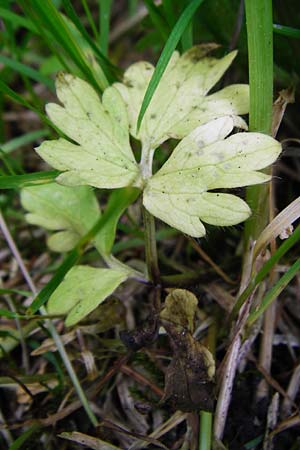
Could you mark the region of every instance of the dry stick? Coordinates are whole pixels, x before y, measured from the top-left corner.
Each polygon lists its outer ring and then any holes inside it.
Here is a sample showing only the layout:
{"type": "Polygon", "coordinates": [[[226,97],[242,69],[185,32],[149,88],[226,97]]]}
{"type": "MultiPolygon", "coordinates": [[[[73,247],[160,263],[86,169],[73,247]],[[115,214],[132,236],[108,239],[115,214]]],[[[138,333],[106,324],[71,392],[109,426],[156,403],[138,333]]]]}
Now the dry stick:
{"type": "MultiPolygon", "coordinates": [[[[21,428],[35,424],[46,427],[55,425],[59,421],[63,419],[82,407],[82,404],[80,400],[76,400],[66,407],[62,409],[58,412],[44,419],[30,420],[17,424],[11,425],[8,427],[0,426],[0,430],[4,428],[8,428],[12,430],[21,428]]],[[[98,394],[101,389],[108,380],[119,370],[121,366],[127,362],[131,355],[130,351],[129,353],[121,357],[115,362],[113,366],[101,379],[92,386],[86,390],[86,394],[87,398],[91,398],[98,394]]]]}
{"type": "MultiPolygon", "coordinates": [[[[149,438],[153,438],[158,439],[165,434],[185,420],[186,420],[187,416],[187,413],[183,413],[179,411],[178,411],[172,415],[167,421],[158,427],[155,431],[148,435],[149,438]]],[[[149,444],[149,443],[142,440],[139,440],[133,444],[127,449],[130,450],[138,450],[142,448],[146,448],[149,444]]]]}
{"type": "Polygon", "coordinates": [[[195,238],[187,237],[195,251],[201,256],[203,260],[209,264],[215,271],[215,272],[223,278],[225,282],[235,285],[237,283],[229,277],[203,250],[199,244],[193,239],[195,238]]]}
{"type": "Polygon", "coordinates": [[[217,441],[221,441],[223,436],[226,420],[231,399],[231,395],[235,376],[239,361],[239,354],[242,344],[242,333],[246,324],[252,302],[254,296],[254,292],[244,304],[241,309],[237,323],[234,331],[234,335],[223,361],[221,370],[219,369],[217,378],[221,381],[220,391],[218,397],[214,423],[214,436],[217,441]]]}
{"type": "Polygon", "coordinates": [[[145,385],[146,386],[150,387],[151,390],[160,397],[163,397],[164,392],[150,380],[148,379],[138,372],[126,365],[122,365],[120,369],[121,371],[122,372],[136,380],[138,382],[145,385]]]}
{"type": "MultiPolygon", "coordinates": [[[[45,319],[46,325],[55,343],[75,388],[80,399],[80,401],[93,425],[97,426],[97,420],[88,403],[87,399],[72,365],[69,359],[63,344],[57,331],[51,320],[45,319]]],[[[0,211],[0,227],[7,242],[7,243],[11,250],[27,283],[31,290],[36,296],[37,290],[33,281],[29,273],[26,268],[18,249],[0,211]]],[[[41,306],[40,311],[42,315],[46,314],[45,308],[41,306]]]]}
{"type": "MultiPolygon", "coordinates": [[[[240,354],[242,347],[242,340],[241,335],[246,324],[252,302],[256,291],[254,291],[245,302],[240,311],[233,333],[233,337],[225,356],[217,373],[217,379],[219,382],[220,387],[215,414],[213,432],[216,441],[221,441],[224,431],[226,420],[231,399],[231,395],[235,376],[240,360],[240,354]]],[[[244,290],[250,281],[253,256],[253,246],[246,254],[244,260],[242,275],[238,297],[244,290]]]]}
{"type": "Polygon", "coordinates": [[[263,450],[273,450],[273,437],[270,433],[275,427],[277,423],[278,418],[279,404],[279,394],[277,391],[273,396],[272,400],[269,406],[267,416],[267,421],[264,440],[263,443],[263,450]]]}
{"type": "MultiPolygon", "coordinates": [[[[273,347],[273,342],[275,330],[275,326],[277,306],[277,299],[267,309],[264,315],[263,331],[259,355],[259,363],[269,374],[271,370],[273,347]]],[[[272,130],[272,136],[275,137],[277,133],[288,103],[293,102],[293,91],[285,90],[280,92],[279,96],[276,100],[273,105],[272,130]]],[[[273,178],[270,183],[269,198],[269,224],[275,218],[275,188],[273,178]]],[[[258,401],[259,401],[268,396],[269,391],[269,387],[265,379],[262,379],[258,386],[256,396],[258,401]]],[[[269,277],[270,285],[274,285],[279,276],[275,273],[273,268],[269,277]]],[[[276,241],[272,240],[270,245],[272,255],[276,250],[276,241]]],[[[270,175],[273,177],[273,167],[270,175]]]]}
{"type": "Polygon", "coordinates": [[[297,394],[299,390],[300,382],[300,363],[295,369],[289,383],[287,390],[287,397],[285,397],[282,406],[282,413],[283,417],[287,417],[291,412],[292,404],[295,399],[297,394]]]}

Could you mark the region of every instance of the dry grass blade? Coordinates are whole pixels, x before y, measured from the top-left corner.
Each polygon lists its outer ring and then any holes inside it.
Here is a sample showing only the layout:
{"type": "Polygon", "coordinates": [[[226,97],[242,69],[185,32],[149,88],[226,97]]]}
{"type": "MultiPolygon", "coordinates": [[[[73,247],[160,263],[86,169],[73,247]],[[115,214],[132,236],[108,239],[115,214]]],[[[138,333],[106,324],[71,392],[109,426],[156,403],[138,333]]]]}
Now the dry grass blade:
{"type": "Polygon", "coordinates": [[[300,382],[300,365],[298,365],[295,369],[290,380],[287,390],[287,397],[285,397],[282,406],[282,416],[287,417],[291,412],[292,405],[294,401],[299,390],[300,382]]]}
{"type": "Polygon", "coordinates": [[[271,436],[275,436],[275,435],[284,431],[288,429],[293,427],[300,426],[300,415],[298,414],[293,416],[292,416],[282,421],[277,427],[270,435],[271,436]]]}
{"type": "Polygon", "coordinates": [[[253,257],[254,261],[261,252],[270,242],[278,237],[282,233],[289,229],[293,223],[300,217],[300,196],[291,203],[273,219],[269,225],[265,228],[258,238],[254,248],[253,257]]]}
{"type": "Polygon", "coordinates": [[[107,442],[89,435],[79,432],[64,432],[58,435],[60,438],[68,440],[87,447],[90,449],[97,450],[121,450],[120,448],[113,445],[107,442]]]}
{"type": "MultiPolygon", "coordinates": [[[[177,411],[176,413],[172,415],[169,419],[157,428],[154,432],[149,435],[149,438],[153,438],[157,439],[164,435],[165,434],[178,425],[187,418],[188,414],[177,411]]],[[[149,444],[145,441],[141,440],[139,440],[128,448],[128,450],[138,450],[142,448],[146,448],[149,444]]]]}

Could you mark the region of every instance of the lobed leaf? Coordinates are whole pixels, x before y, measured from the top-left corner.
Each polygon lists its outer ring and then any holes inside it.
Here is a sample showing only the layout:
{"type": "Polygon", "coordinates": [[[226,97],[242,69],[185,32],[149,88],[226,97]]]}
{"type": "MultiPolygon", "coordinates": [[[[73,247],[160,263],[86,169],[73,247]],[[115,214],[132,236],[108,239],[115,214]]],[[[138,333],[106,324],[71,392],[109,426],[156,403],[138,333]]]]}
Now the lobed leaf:
{"type": "Polygon", "coordinates": [[[57,94],[64,107],[54,104],[47,105],[47,113],[53,123],[58,127],[71,139],[78,144],[71,143],[65,139],[43,142],[37,151],[42,158],[55,168],[65,172],[58,177],[57,181],[68,186],[81,185],[89,185],[102,188],[113,188],[131,185],[138,186],[139,170],[134,158],[129,142],[128,120],[125,105],[117,89],[110,87],[105,90],[101,102],[97,94],[91,86],[84,81],[69,74],[60,73],[56,81],[57,94]]]}
{"type": "Polygon", "coordinates": [[[79,241],[93,226],[99,218],[101,213],[95,196],[91,188],[87,186],[70,187],[62,186],[54,182],[48,184],[24,188],[21,192],[21,202],[23,207],[30,212],[26,215],[26,220],[30,223],[46,228],[48,230],[59,231],[48,238],[48,245],[53,251],[62,252],[71,250],[79,241]]]}
{"type": "Polygon", "coordinates": [[[47,308],[49,314],[67,314],[66,325],[70,326],[75,324],[81,320],[91,312],[109,296],[113,293],[116,288],[127,278],[127,274],[121,270],[96,268],[78,265],[72,268],[66,275],[62,282],[53,293],[48,301],[47,308]]]}
{"type": "Polygon", "coordinates": [[[231,194],[210,192],[207,191],[223,188],[230,188],[260,183],[268,181],[271,177],[257,171],[273,163],[281,152],[281,145],[271,137],[257,133],[237,133],[224,140],[233,128],[235,122],[229,117],[217,119],[199,127],[191,133],[179,143],[168,160],[158,172],[148,180],[143,197],[144,206],[155,216],[172,226],[194,237],[200,237],[205,235],[205,229],[200,219],[209,224],[216,225],[233,225],[245,220],[250,216],[251,212],[247,204],[241,199],[231,194]]]}
{"type": "Polygon", "coordinates": [[[148,62],[139,62],[130,66],[125,73],[123,83],[118,83],[114,85],[120,92],[128,108],[130,129],[131,134],[142,141],[143,146],[154,149],[170,137],[181,139],[198,126],[218,117],[226,115],[236,115],[249,113],[248,85],[233,85],[207,97],[205,96],[219,80],[235,58],[237,51],[232,52],[220,59],[206,56],[216,46],[212,44],[204,46],[195,46],[180,56],[178,52],[174,52],[165,72],[159,84],[144,116],[139,132],[137,132],[137,119],[146,90],[155,68],[148,62]]]}

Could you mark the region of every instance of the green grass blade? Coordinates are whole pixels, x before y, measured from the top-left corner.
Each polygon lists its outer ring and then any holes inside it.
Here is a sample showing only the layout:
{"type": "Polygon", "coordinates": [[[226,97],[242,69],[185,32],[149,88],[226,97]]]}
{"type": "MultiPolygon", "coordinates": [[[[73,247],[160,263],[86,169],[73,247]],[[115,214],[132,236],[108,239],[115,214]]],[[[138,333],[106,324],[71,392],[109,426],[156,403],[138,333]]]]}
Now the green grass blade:
{"type": "Polygon", "coordinates": [[[82,246],[78,245],[68,254],[51,279],[44,287],[35,298],[27,312],[28,316],[29,315],[35,314],[48,300],[52,294],[58,286],[62,281],[67,272],[77,263],[79,259],[82,254],[82,246]]]}
{"type": "Polygon", "coordinates": [[[0,92],[1,92],[9,97],[15,102],[21,105],[37,114],[40,118],[43,123],[51,127],[57,131],[59,135],[60,134],[59,130],[55,127],[45,114],[43,113],[37,108],[30,103],[24,98],[13,90],[6,84],[2,81],[0,79],[0,92]]]}
{"type": "Polygon", "coordinates": [[[16,26],[25,28],[34,33],[37,33],[37,30],[33,23],[29,20],[5,8],[0,7],[0,17],[12,23],[12,24],[15,28],[16,26]]]}
{"type": "Polygon", "coordinates": [[[45,129],[41,129],[41,130],[32,131],[25,134],[12,139],[9,141],[1,145],[1,148],[3,152],[7,154],[21,147],[38,140],[49,135],[49,130],[45,129]]]}
{"type": "Polygon", "coordinates": [[[17,289],[8,289],[0,288],[0,293],[1,295],[10,294],[16,294],[21,295],[26,297],[30,297],[32,294],[32,292],[28,291],[21,290],[17,289]]]}
{"type": "MultiPolygon", "coordinates": [[[[248,45],[248,55],[250,98],[249,130],[270,134],[272,122],[273,86],[273,33],[272,10],[272,0],[246,0],[245,4],[246,10],[247,35],[248,45]]],[[[256,239],[260,233],[265,227],[269,218],[268,198],[269,192],[268,184],[247,187],[246,200],[253,211],[255,219],[251,218],[245,223],[244,240],[247,249],[251,238],[256,239]]]]}
{"type": "Polygon", "coordinates": [[[0,92],[8,96],[16,102],[20,104],[26,108],[31,110],[38,114],[39,115],[41,114],[39,110],[33,106],[24,98],[13,90],[5,83],[1,80],[0,81],[0,92]]]}
{"type": "Polygon", "coordinates": [[[144,0],[144,3],[148,9],[149,15],[155,27],[159,32],[164,42],[166,42],[169,36],[169,28],[164,18],[161,14],[159,9],[152,0],[144,0]]]}
{"type": "Polygon", "coordinates": [[[29,428],[17,438],[9,448],[8,450],[18,450],[22,448],[24,448],[23,445],[29,438],[41,428],[40,425],[35,424],[29,428]]]}
{"type": "Polygon", "coordinates": [[[282,243],[270,258],[263,266],[257,274],[246,288],[241,294],[238,299],[230,315],[230,319],[234,318],[238,313],[240,309],[246,300],[258,285],[260,283],[267,277],[272,269],[287,252],[291,248],[296,244],[299,244],[300,240],[300,227],[297,227],[291,236],[282,243]]]}
{"type": "Polygon", "coordinates": [[[250,314],[248,319],[248,323],[250,326],[258,319],[285,288],[300,270],[300,259],[298,259],[268,292],[257,309],[250,314]]]}
{"type": "Polygon", "coordinates": [[[83,27],[81,19],[78,17],[74,9],[70,0],[62,0],[64,7],[69,19],[70,19],[94,52],[95,56],[97,56],[100,62],[102,75],[101,76],[101,82],[103,85],[103,89],[109,85],[108,79],[116,81],[115,80],[112,72],[119,70],[108,60],[104,54],[94,42],[84,27],[83,27]],[[105,74],[102,69],[102,68],[105,69],[105,74]]]}
{"type": "Polygon", "coordinates": [[[9,67],[16,72],[42,84],[46,86],[52,91],[54,91],[54,81],[47,77],[43,75],[38,71],[32,68],[13,59],[3,55],[0,55],[0,63],[4,64],[4,66],[9,67]]]}
{"type": "Polygon", "coordinates": [[[165,17],[171,27],[173,27],[176,21],[176,15],[174,9],[174,0],[162,0],[162,6],[165,12],[165,17]]]}
{"type": "Polygon", "coordinates": [[[111,6],[112,0],[101,0],[101,2],[99,2],[100,6],[100,15],[99,19],[100,35],[100,47],[104,55],[107,56],[108,52],[109,37],[110,25],[110,20],[111,6]]]}
{"type": "Polygon", "coordinates": [[[107,209],[112,209],[113,204],[113,209],[110,218],[102,229],[97,235],[95,241],[95,246],[101,254],[110,255],[115,239],[117,225],[120,217],[128,206],[133,203],[140,194],[140,189],[132,188],[115,189],[111,194],[107,205],[107,209]]]}
{"type": "Polygon", "coordinates": [[[80,70],[85,78],[99,91],[103,91],[107,85],[107,80],[100,79],[100,76],[96,77],[89,61],[77,42],[62,15],[55,7],[51,0],[45,0],[41,2],[37,0],[18,0],[18,2],[34,23],[38,23],[48,31],[52,37],[53,41],[59,43],[71,60],[80,70]]]}
{"type": "Polygon", "coordinates": [[[249,130],[270,134],[272,121],[273,85],[273,34],[272,11],[272,0],[246,0],[245,4],[246,8],[247,32],[248,43],[249,65],[250,103],[249,130]]]}
{"type": "Polygon", "coordinates": [[[274,33],[279,34],[284,36],[289,37],[300,39],[300,29],[298,29],[290,27],[277,24],[273,24],[273,29],[274,33]]]}
{"type": "Polygon", "coordinates": [[[185,9],[178,20],[173,29],[167,41],[159,59],[152,77],[150,81],[143,100],[141,108],[139,114],[137,124],[137,129],[139,130],[142,121],[145,113],[149,105],[157,87],[161,78],[176,47],[182,35],[196,11],[203,1],[204,0],[193,0],[185,9]]]}
{"type": "MultiPolygon", "coordinates": [[[[189,24],[183,34],[181,38],[181,47],[183,53],[193,46],[193,23],[192,18],[189,24]]],[[[185,3],[187,4],[192,0],[186,0],[185,3]]]]}
{"type": "Polygon", "coordinates": [[[88,21],[93,33],[95,39],[97,40],[98,38],[98,34],[96,26],[94,21],[89,7],[86,0],[81,0],[82,5],[86,15],[88,21]]]}
{"type": "Polygon", "coordinates": [[[54,180],[60,173],[59,171],[45,171],[41,172],[37,172],[29,174],[19,175],[0,176],[0,189],[18,189],[29,186],[48,183],[54,180]]]}

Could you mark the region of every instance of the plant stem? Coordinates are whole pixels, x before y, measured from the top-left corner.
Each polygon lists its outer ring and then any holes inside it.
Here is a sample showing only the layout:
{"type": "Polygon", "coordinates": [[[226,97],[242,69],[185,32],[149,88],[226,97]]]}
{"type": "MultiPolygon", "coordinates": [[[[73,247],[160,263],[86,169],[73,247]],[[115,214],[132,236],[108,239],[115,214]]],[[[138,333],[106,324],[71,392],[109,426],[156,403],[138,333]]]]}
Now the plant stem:
{"type": "MultiPolygon", "coordinates": [[[[211,412],[204,411],[200,411],[200,426],[199,441],[199,445],[198,450],[211,450],[212,440],[212,430],[213,416],[211,412]]],[[[217,327],[214,321],[209,328],[208,337],[208,348],[213,355],[215,354],[217,327]]]]}
{"type": "MultiPolygon", "coordinates": [[[[250,108],[249,127],[250,131],[257,131],[268,134],[271,134],[272,116],[273,88],[273,35],[272,12],[272,0],[246,0],[245,4],[246,10],[246,16],[248,47],[249,77],[250,91],[250,108]]],[[[247,188],[247,201],[252,209],[254,218],[247,221],[245,225],[245,248],[247,249],[251,238],[256,239],[268,221],[268,203],[267,199],[269,190],[268,184],[264,184],[247,188]]]]}
{"type": "Polygon", "coordinates": [[[153,216],[142,206],[143,218],[144,223],[145,243],[145,247],[146,261],[148,272],[149,278],[152,283],[156,285],[160,283],[160,275],[158,263],[157,248],[156,244],[155,229],[155,221],[153,216]]]}
{"type": "Polygon", "coordinates": [[[205,411],[201,411],[200,414],[200,425],[199,446],[199,450],[211,450],[211,446],[212,416],[213,418],[212,413],[205,411]]]}

